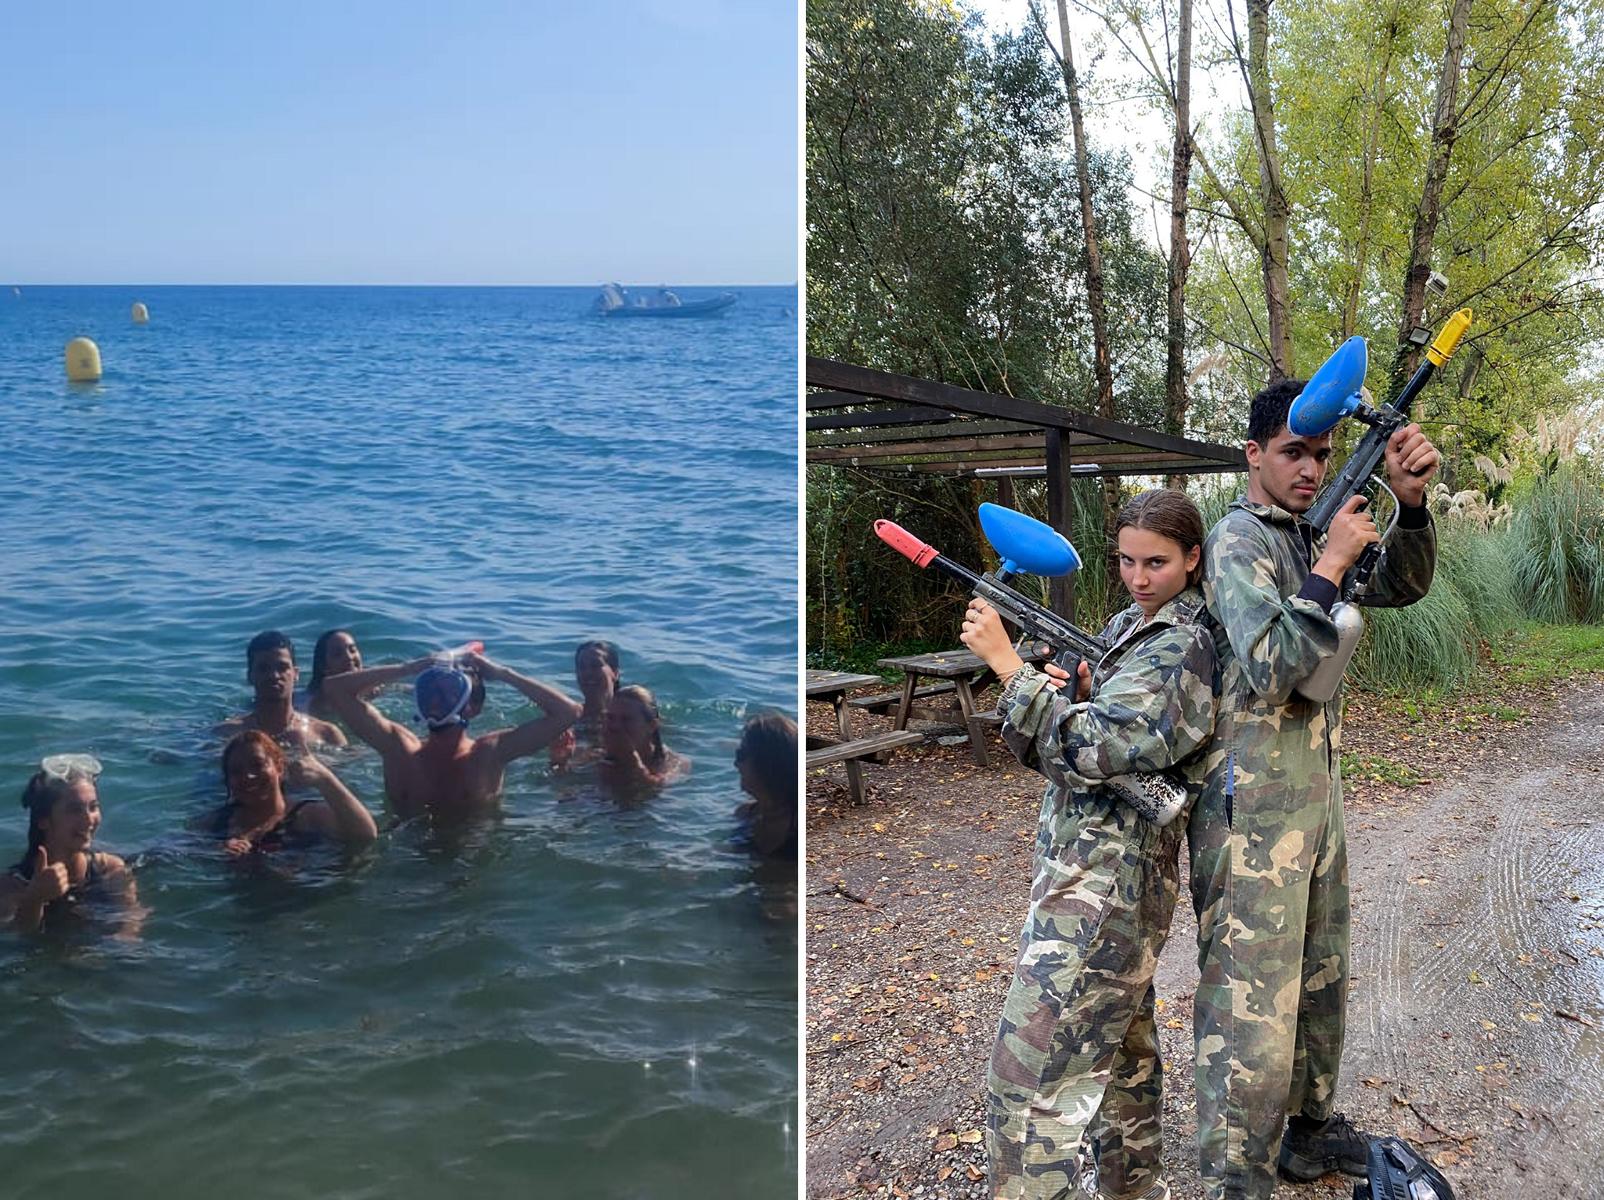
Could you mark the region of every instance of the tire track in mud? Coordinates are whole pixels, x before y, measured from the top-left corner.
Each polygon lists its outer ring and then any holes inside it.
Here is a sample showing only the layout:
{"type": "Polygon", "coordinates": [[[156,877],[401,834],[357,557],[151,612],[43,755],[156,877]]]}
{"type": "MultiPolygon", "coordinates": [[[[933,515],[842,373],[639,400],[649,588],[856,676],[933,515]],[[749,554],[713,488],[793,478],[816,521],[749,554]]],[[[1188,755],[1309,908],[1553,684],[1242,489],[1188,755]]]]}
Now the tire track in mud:
{"type": "Polygon", "coordinates": [[[1398,1131],[1434,1153],[1449,1152],[1447,1174],[1460,1199],[1604,1197],[1604,1120],[1598,1116],[1604,1092],[1604,1044],[1584,1019],[1604,1025],[1604,953],[1600,922],[1581,919],[1587,898],[1604,911],[1604,800],[1598,778],[1604,757],[1594,731],[1604,717],[1604,686],[1580,684],[1561,706],[1570,718],[1499,733],[1492,760],[1416,797],[1400,820],[1381,816],[1350,836],[1350,862],[1356,897],[1354,936],[1356,993],[1351,1004],[1345,1092],[1376,1131],[1398,1131]]]}

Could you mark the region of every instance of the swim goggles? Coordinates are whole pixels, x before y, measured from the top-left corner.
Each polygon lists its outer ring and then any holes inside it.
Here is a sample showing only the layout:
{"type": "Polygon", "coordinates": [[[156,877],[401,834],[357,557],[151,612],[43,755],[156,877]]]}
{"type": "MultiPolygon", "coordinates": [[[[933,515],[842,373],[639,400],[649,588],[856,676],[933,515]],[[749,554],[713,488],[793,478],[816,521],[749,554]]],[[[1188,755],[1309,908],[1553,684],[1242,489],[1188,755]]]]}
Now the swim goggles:
{"type": "Polygon", "coordinates": [[[47,756],[41,760],[40,768],[47,776],[64,781],[69,781],[75,778],[86,778],[93,783],[100,776],[103,770],[101,762],[93,756],[85,753],[68,753],[47,756]]]}

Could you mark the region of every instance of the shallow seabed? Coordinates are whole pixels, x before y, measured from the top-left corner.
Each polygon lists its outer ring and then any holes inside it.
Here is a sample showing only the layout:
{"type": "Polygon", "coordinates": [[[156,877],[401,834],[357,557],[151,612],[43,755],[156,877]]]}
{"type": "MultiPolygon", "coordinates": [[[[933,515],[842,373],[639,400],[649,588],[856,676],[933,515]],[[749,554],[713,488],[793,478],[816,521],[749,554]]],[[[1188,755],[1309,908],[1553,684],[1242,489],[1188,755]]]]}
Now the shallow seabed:
{"type": "MultiPolygon", "coordinates": [[[[41,754],[88,749],[103,760],[101,847],[135,857],[148,918],[139,941],[117,941],[95,914],[36,939],[0,935],[0,1176],[6,1196],[165,1195],[423,1197],[446,1183],[497,1196],[689,1197],[790,1195],[795,1191],[795,930],[729,839],[739,787],[729,758],[749,708],[795,706],[795,289],[750,289],[722,319],[610,323],[586,316],[586,289],[30,288],[0,291],[0,564],[0,845],[8,862],[25,844],[16,796],[41,754]],[[181,834],[183,819],[220,800],[211,723],[248,702],[242,649],[252,633],[274,626],[295,637],[305,683],[313,637],[336,624],[353,630],[372,664],[480,637],[493,657],[572,690],[573,645],[602,636],[622,645],[626,678],[658,692],[671,745],[695,760],[691,778],[638,808],[616,805],[583,776],[555,779],[542,756],[510,770],[502,820],[451,836],[403,826],[353,861],[317,851],[243,869],[181,834]],[[98,341],[107,371],[98,386],[65,383],[61,347],[80,332],[98,341]],[[150,305],[149,327],[128,322],[134,299],[150,305]]],[[[382,797],[376,756],[359,747],[329,760],[371,807],[382,797]]],[[[508,688],[492,684],[484,729],[533,715],[508,688]]],[[[398,719],[409,715],[404,689],[379,700],[398,719]]]]}

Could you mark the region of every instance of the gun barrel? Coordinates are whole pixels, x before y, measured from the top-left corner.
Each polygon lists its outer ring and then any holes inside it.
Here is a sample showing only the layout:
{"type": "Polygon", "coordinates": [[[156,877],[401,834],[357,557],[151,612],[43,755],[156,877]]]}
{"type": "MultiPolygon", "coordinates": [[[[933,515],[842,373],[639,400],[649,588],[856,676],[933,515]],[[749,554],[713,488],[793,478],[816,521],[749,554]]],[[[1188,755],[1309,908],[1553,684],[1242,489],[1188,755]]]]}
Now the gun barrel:
{"type": "Polygon", "coordinates": [[[872,524],[876,535],[921,568],[926,567],[939,556],[939,552],[933,547],[919,539],[892,521],[885,519],[878,519],[872,524]]]}

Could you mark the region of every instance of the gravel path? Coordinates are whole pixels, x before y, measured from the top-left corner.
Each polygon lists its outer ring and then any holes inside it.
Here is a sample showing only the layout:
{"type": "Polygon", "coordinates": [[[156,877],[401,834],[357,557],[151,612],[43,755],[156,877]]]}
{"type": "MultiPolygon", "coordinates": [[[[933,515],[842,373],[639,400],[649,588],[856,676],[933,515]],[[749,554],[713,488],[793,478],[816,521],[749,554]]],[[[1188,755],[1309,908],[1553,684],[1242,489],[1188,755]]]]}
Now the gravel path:
{"type": "MultiPolygon", "coordinates": [[[[1345,748],[1362,763],[1349,780],[1347,809],[1354,916],[1349,1028],[1338,1104],[1364,1129],[1403,1136],[1433,1155],[1463,1200],[1580,1200],[1604,1196],[1604,768],[1604,681],[1589,679],[1522,696],[1522,708],[1484,704],[1408,717],[1385,705],[1350,703],[1345,748]]],[[[975,767],[966,748],[927,744],[865,771],[872,790],[863,808],[848,806],[839,767],[809,777],[807,865],[807,1185],[810,1196],[984,1197],[987,1193],[981,1127],[984,1072],[1026,904],[1039,783],[994,743],[993,767],[975,767]]],[[[1156,977],[1166,1078],[1166,1157],[1177,1200],[1201,1196],[1195,1165],[1190,1004],[1196,980],[1195,927],[1183,883],[1182,902],[1156,977]]],[[[1279,1197],[1348,1198],[1352,1185],[1334,1175],[1311,1186],[1280,1185],[1279,1197]]],[[[858,715],[858,734],[886,722],[858,715]]]]}

